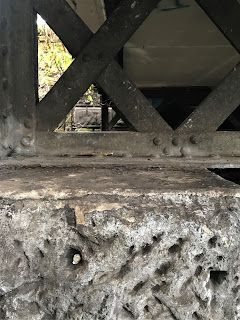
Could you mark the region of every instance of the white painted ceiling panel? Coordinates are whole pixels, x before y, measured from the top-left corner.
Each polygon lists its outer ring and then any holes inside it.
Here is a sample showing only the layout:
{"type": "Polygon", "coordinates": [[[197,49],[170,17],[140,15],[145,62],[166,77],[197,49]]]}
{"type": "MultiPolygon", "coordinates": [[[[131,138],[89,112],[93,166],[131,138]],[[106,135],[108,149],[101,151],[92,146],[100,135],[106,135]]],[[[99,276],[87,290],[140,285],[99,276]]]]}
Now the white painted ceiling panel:
{"type": "MultiPolygon", "coordinates": [[[[171,87],[180,86],[215,86],[233,69],[240,60],[240,56],[227,40],[197,4],[195,0],[163,0],[132,37],[125,46],[124,51],[124,69],[128,73],[130,78],[140,87],[160,87],[167,86],[171,87]],[[183,7],[175,9],[177,3],[183,7]]],[[[104,0],[67,0],[93,32],[96,32],[106,19],[104,8],[104,0]]]]}

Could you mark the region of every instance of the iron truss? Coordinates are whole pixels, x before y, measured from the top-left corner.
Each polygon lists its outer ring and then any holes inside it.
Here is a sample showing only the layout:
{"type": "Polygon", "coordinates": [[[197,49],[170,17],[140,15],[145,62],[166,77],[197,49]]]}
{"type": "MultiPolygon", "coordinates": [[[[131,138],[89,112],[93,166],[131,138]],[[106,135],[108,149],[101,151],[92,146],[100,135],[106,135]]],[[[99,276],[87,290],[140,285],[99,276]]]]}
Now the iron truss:
{"type": "MultiPolygon", "coordinates": [[[[2,81],[0,92],[1,107],[0,112],[1,139],[0,156],[15,154],[30,155],[35,154],[80,154],[101,152],[114,155],[127,154],[135,156],[186,157],[240,157],[240,132],[220,132],[216,130],[240,104],[240,66],[238,65],[230,73],[177,129],[173,130],[152,106],[147,99],[130,79],[115,58],[124,45],[159,3],[159,0],[121,0],[95,35],[64,0],[0,0],[0,13],[1,45],[0,74],[2,81]],[[57,125],[61,122],[92,83],[97,83],[113,102],[118,115],[133,128],[135,132],[64,133],[53,132],[57,125]],[[73,63],[41,102],[37,102],[37,42],[36,13],[40,14],[58,36],[75,59],[73,63]]],[[[234,47],[240,53],[240,3],[236,0],[195,0],[201,7],[234,47]]]]}

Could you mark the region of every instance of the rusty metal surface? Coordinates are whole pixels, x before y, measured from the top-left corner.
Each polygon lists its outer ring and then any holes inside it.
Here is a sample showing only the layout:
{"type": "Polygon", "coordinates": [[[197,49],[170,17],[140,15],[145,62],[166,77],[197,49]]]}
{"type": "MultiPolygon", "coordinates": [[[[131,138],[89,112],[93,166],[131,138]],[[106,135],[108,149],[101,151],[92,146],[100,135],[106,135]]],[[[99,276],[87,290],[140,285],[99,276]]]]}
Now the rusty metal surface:
{"type": "Polygon", "coordinates": [[[28,0],[18,1],[0,1],[0,43],[1,47],[0,56],[0,75],[1,79],[0,86],[0,155],[10,155],[14,150],[19,152],[23,149],[27,150],[30,155],[33,151],[34,132],[36,93],[36,76],[35,78],[36,65],[34,45],[35,28],[32,1],[28,0]]]}
{"type": "MultiPolygon", "coordinates": [[[[37,108],[37,113],[42,116],[37,119],[43,132],[38,132],[35,137],[34,125],[35,117],[35,83],[36,79],[35,70],[34,50],[34,18],[31,0],[25,0],[24,6],[17,5],[14,10],[4,2],[0,2],[3,9],[11,10],[5,14],[12,22],[25,7],[23,18],[27,21],[21,28],[19,32],[24,36],[24,45],[21,46],[11,31],[11,37],[3,16],[1,24],[3,44],[2,51],[1,69],[3,80],[3,85],[0,91],[3,103],[1,123],[2,155],[13,155],[18,154],[29,155],[33,154],[56,155],[104,154],[116,156],[150,156],[168,159],[172,157],[183,158],[212,158],[216,160],[220,157],[240,157],[240,132],[214,132],[218,127],[238,104],[239,96],[237,88],[239,83],[239,69],[234,70],[189,118],[180,130],[175,131],[165,122],[137,89],[135,85],[129,81],[125,73],[113,58],[116,53],[152,10],[159,1],[148,2],[144,0],[137,2],[124,2],[124,6],[120,5],[110,18],[102,27],[97,34],[91,37],[91,33],[89,29],[67,4],[64,0],[53,1],[39,0],[34,3],[35,7],[49,21],[69,47],[78,57],[70,69],[63,78],[37,108]],[[140,132],[64,134],[48,133],[71,106],[71,102],[82,93],[76,90],[79,86],[83,89],[102,72],[98,81],[118,108],[118,114],[140,132]],[[99,54],[104,53],[101,63],[94,67],[90,75],[86,75],[94,59],[99,60],[99,54]],[[137,22],[132,23],[132,17],[136,14],[142,12],[143,8],[147,9],[144,16],[137,22]],[[114,43],[105,44],[103,52],[102,40],[114,39],[114,43]],[[71,19],[75,22],[76,36],[71,31],[71,19]],[[79,79],[78,67],[83,70],[83,78],[79,79]],[[13,74],[17,71],[20,75],[13,80],[13,74]],[[125,26],[128,31],[121,32],[121,26],[125,26]],[[60,6],[55,13],[56,5],[60,6]],[[135,10],[136,4],[141,6],[135,10]],[[124,13],[127,21],[125,25],[124,13]],[[120,33],[121,39],[117,39],[120,33]],[[14,58],[18,53],[18,59],[14,58]],[[195,114],[197,115],[193,125],[195,114]],[[110,47],[111,52],[107,52],[110,47]],[[76,80],[77,84],[72,84],[76,80]]],[[[238,28],[235,16],[233,27],[238,28]]],[[[216,13],[224,9],[218,6],[216,13]]]]}
{"type": "Polygon", "coordinates": [[[173,157],[178,157],[184,161],[183,158],[199,157],[212,158],[216,160],[220,157],[240,157],[240,137],[239,132],[222,132],[177,134],[179,133],[166,134],[150,133],[120,132],[76,133],[44,133],[38,132],[36,139],[37,154],[62,155],[68,155],[100,154],[107,154],[117,156],[155,156],[167,159],[173,157]]]}

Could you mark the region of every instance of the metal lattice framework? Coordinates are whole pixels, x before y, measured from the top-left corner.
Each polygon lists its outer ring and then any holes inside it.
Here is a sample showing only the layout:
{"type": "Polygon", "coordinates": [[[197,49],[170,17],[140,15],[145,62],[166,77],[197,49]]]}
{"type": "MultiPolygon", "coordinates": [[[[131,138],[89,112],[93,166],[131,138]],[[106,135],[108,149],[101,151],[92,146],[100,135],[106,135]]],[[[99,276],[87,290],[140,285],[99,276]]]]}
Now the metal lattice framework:
{"type": "MultiPolygon", "coordinates": [[[[0,68],[2,84],[0,91],[1,109],[1,155],[8,155],[13,153],[30,154],[37,153],[54,154],[92,152],[130,153],[134,155],[145,156],[149,154],[163,156],[205,157],[214,156],[231,157],[240,155],[240,132],[218,132],[217,129],[240,104],[240,69],[239,65],[223,80],[182,124],[174,131],[152,106],[114,58],[124,45],[159,3],[159,0],[122,0],[97,32],[93,34],[87,26],[64,0],[14,0],[8,1],[0,0],[1,54],[0,68]],[[93,82],[98,84],[113,102],[118,115],[132,126],[135,132],[66,133],[54,133],[53,131],[93,82]],[[37,104],[37,60],[36,12],[40,14],[59,37],[75,59],[69,68],[41,102],[37,104]]],[[[195,0],[201,7],[234,47],[240,52],[240,3],[236,0],[195,0]]]]}

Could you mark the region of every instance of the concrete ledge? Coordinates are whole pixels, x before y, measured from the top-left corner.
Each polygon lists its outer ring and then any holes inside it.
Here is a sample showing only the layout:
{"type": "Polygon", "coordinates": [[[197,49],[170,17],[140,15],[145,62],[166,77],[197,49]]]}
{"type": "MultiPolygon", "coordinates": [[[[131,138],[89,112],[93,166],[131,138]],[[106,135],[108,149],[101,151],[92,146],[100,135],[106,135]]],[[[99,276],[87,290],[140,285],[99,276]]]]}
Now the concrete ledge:
{"type": "Polygon", "coordinates": [[[240,251],[239,247],[240,211],[239,186],[224,180],[204,169],[188,168],[181,170],[171,168],[151,167],[127,169],[123,166],[99,168],[75,167],[13,167],[2,166],[0,173],[1,264],[0,269],[0,319],[31,320],[69,319],[74,320],[92,319],[123,320],[129,319],[184,320],[237,320],[240,316],[239,294],[240,284],[240,251]]]}

